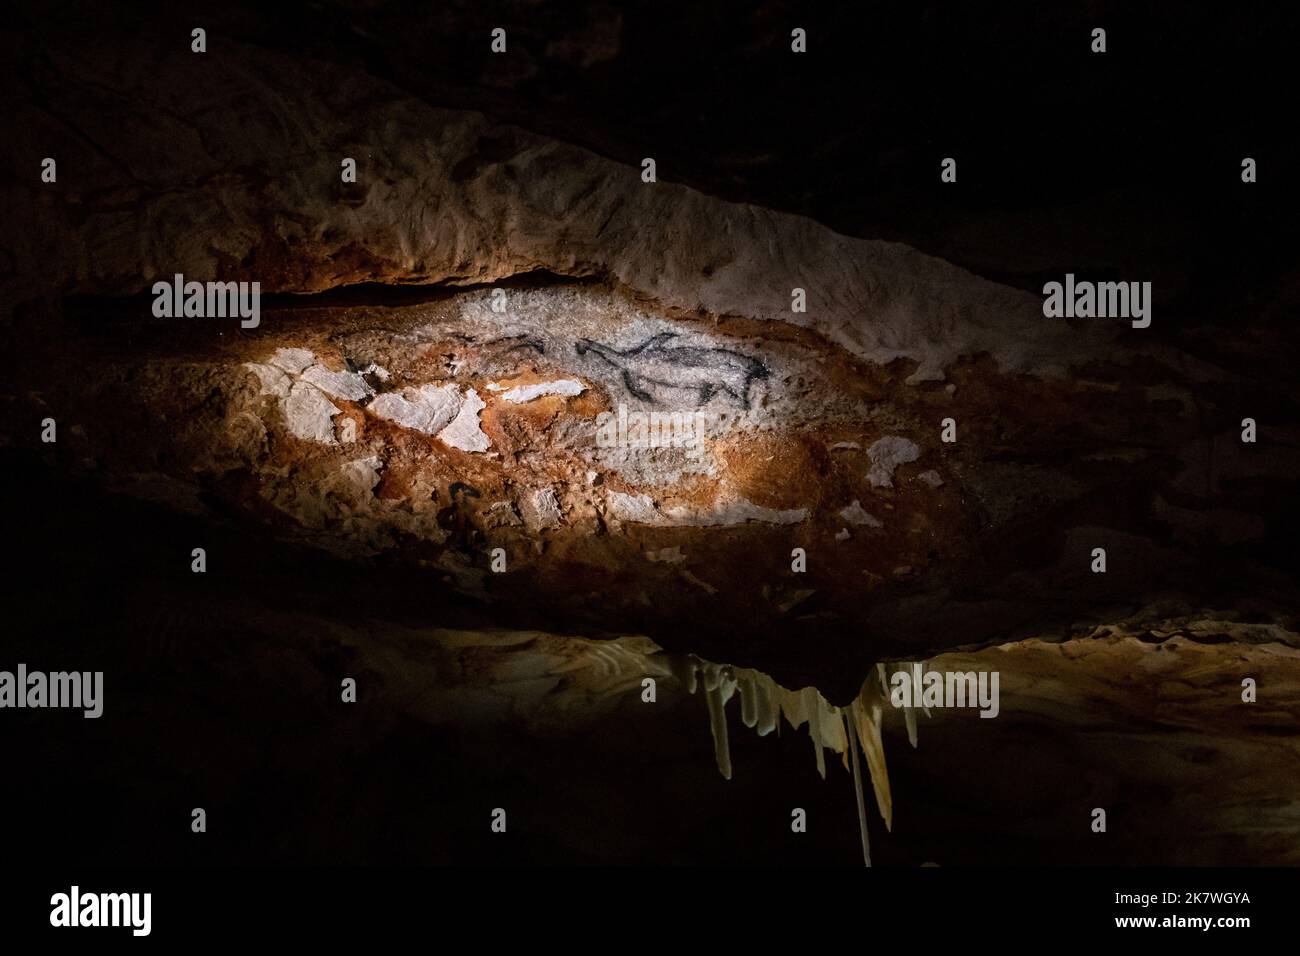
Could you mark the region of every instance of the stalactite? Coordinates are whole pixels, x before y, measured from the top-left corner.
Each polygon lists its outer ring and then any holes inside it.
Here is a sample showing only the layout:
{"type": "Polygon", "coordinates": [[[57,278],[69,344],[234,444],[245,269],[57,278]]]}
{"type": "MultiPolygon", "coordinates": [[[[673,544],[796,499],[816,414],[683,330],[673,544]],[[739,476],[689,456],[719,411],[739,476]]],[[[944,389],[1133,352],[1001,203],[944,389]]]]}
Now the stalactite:
{"type": "Polygon", "coordinates": [[[918,733],[917,722],[914,708],[910,707],[903,708],[905,724],[910,745],[915,749],[918,747],[918,733]]]}
{"type": "Polygon", "coordinates": [[[720,685],[715,682],[706,692],[707,703],[714,745],[715,757],[720,772],[724,778],[730,780],[732,774],[725,712],[720,685]]]}
{"type": "MultiPolygon", "coordinates": [[[[839,754],[846,769],[853,774],[865,862],[870,863],[859,751],[870,777],[878,810],[888,830],[892,830],[892,798],[881,732],[889,685],[886,665],[878,665],[865,679],[857,697],[844,709],[830,704],[815,687],[788,690],[760,671],[733,668],[691,657],[673,662],[672,669],[693,693],[701,684],[705,690],[717,764],[724,778],[730,779],[732,771],[724,705],[736,691],[741,698],[741,721],[762,736],[780,727],[780,714],[796,730],[807,722],[819,776],[826,779],[825,748],[839,754]]],[[[915,713],[909,722],[909,738],[915,747],[915,713]]]]}
{"type": "Polygon", "coordinates": [[[883,698],[875,690],[869,677],[858,697],[850,706],[858,739],[870,773],[878,808],[888,830],[892,828],[892,799],[880,728],[883,711],[883,698]]]}
{"type": "Polygon", "coordinates": [[[804,710],[804,700],[801,692],[791,692],[776,685],[775,692],[781,713],[792,728],[797,729],[807,721],[807,716],[804,710]]]}
{"type": "Polygon", "coordinates": [[[758,721],[755,729],[760,736],[765,736],[775,729],[779,731],[778,712],[774,682],[760,679],[766,675],[754,674],[754,683],[758,700],[758,721]]]}
{"type": "Polygon", "coordinates": [[[817,771],[823,780],[827,777],[823,750],[825,745],[822,734],[822,700],[820,694],[815,688],[807,687],[802,690],[804,702],[804,709],[808,716],[810,734],[814,747],[817,771]]]}
{"type": "Polygon", "coordinates": [[[757,725],[758,718],[757,685],[751,672],[747,671],[737,671],[736,676],[741,702],[741,716],[742,722],[746,727],[753,728],[757,725]]]}
{"type": "Polygon", "coordinates": [[[860,762],[858,758],[857,733],[856,729],[853,723],[854,718],[850,710],[843,714],[846,730],[846,735],[848,739],[856,802],[864,862],[865,866],[871,867],[868,830],[866,821],[865,804],[861,779],[860,762]]]}
{"type": "MultiPolygon", "coordinates": [[[[894,665],[888,669],[884,663],[877,664],[877,670],[885,696],[888,697],[890,688],[890,678],[893,673],[906,673],[910,675],[910,664],[894,665]]],[[[903,710],[904,720],[910,745],[916,750],[918,744],[918,727],[915,707],[905,706],[903,710]]],[[[925,711],[926,716],[930,717],[928,707],[925,711]]]]}

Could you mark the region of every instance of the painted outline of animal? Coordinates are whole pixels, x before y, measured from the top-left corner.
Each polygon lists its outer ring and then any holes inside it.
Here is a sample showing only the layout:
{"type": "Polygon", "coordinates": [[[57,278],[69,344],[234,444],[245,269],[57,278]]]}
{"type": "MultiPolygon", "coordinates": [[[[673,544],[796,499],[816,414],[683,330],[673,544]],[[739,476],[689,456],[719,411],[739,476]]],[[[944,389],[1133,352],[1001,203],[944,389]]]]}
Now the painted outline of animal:
{"type": "Polygon", "coordinates": [[[540,354],[545,354],[545,343],[538,338],[523,334],[503,336],[486,344],[494,346],[506,343],[514,343],[503,350],[506,354],[519,350],[530,349],[540,354]]]}
{"type": "Polygon", "coordinates": [[[659,403],[645,386],[694,391],[697,397],[696,406],[703,405],[720,392],[728,394],[746,409],[750,408],[750,390],[754,381],[769,377],[769,368],[756,358],[729,349],[692,346],[668,347],[666,343],[678,337],[678,333],[665,332],[655,334],[638,345],[621,350],[584,338],[574,343],[578,355],[592,353],[622,372],[623,382],[629,393],[644,402],[659,403]]]}

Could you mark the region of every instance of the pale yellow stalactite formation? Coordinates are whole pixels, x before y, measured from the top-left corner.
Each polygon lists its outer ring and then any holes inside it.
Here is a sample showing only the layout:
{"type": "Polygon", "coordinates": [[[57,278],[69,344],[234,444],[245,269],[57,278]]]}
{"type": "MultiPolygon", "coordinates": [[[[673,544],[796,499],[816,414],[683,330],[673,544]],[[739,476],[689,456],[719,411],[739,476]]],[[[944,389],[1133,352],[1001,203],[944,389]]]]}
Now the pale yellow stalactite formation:
{"type": "MultiPolygon", "coordinates": [[[[916,708],[911,706],[903,706],[905,724],[910,744],[915,749],[918,745],[918,737],[916,713],[916,708]]],[[[882,686],[888,688],[890,676],[896,673],[905,673],[910,675],[912,664],[899,664],[887,669],[885,664],[881,663],[877,667],[882,686]]],[[[923,707],[924,712],[927,717],[931,716],[928,707],[923,707]]]]}
{"type": "Polygon", "coordinates": [[[869,677],[864,682],[857,698],[851,703],[849,708],[853,725],[869,771],[878,807],[887,829],[892,829],[892,800],[881,732],[881,728],[886,698],[884,685],[869,677]]]}
{"type": "MultiPolygon", "coordinates": [[[[887,829],[892,829],[892,800],[881,731],[887,698],[888,672],[884,664],[876,666],[863,683],[858,695],[845,709],[830,704],[815,687],[788,690],[760,671],[712,663],[691,655],[674,661],[674,670],[692,695],[702,685],[705,691],[717,764],[724,778],[731,779],[732,773],[725,708],[733,694],[740,691],[742,723],[762,736],[779,729],[778,713],[795,729],[807,724],[814,748],[817,770],[822,779],[826,779],[825,748],[840,755],[844,766],[853,773],[865,863],[870,864],[862,780],[857,755],[860,749],[869,774],[878,809],[887,829]]],[[[910,742],[916,747],[916,715],[910,708],[905,714],[910,742]]]]}
{"type": "MultiPolygon", "coordinates": [[[[858,754],[858,747],[855,742],[856,738],[856,731],[850,722],[847,730],[850,746],[850,751],[856,803],[864,862],[864,866],[871,866],[868,830],[866,824],[865,804],[861,779],[861,772],[858,754]]],[[[851,714],[846,714],[844,719],[851,722],[853,718],[851,714]]]]}
{"type": "Polygon", "coordinates": [[[706,693],[716,760],[720,771],[724,778],[731,779],[732,773],[729,750],[729,740],[727,732],[723,680],[706,681],[706,693]]]}

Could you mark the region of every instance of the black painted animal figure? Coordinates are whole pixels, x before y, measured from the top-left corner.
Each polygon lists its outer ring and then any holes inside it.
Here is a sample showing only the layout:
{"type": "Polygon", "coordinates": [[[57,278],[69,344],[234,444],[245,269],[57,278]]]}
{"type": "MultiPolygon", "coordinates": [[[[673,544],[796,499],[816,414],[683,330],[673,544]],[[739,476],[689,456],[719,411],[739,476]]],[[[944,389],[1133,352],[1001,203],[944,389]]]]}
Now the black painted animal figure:
{"type": "Polygon", "coordinates": [[[635,398],[658,404],[659,400],[649,388],[695,391],[697,406],[704,404],[720,392],[730,396],[746,409],[750,407],[750,390],[753,382],[769,377],[769,368],[757,359],[725,348],[669,345],[678,333],[664,332],[652,336],[640,344],[622,351],[586,338],[578,340],[575,346],[578,355],[594,354],[621,372],[627,389],[635,398]]]}

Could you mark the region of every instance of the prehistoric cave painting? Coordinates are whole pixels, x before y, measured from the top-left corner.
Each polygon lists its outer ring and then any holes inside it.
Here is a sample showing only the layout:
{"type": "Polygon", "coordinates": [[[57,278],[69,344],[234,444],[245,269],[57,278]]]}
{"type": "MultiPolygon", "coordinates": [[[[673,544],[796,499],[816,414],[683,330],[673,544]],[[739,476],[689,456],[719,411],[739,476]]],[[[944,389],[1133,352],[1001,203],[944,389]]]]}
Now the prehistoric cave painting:
{"type": "Polygon", "coordinates": [[[504,345],[503,353],[507,354],[521,350],[531,350],[541,355],[545,354],[545,344],[541,339],[520,334],[502,337],[486,344],[490,346],[504,345]]]}
{"type": "Polygon", "coordinates": [[[579,355],[594,354],[621,372],[624,384],[630,394],[643,401],[662,405],[657,389],[686,390],[695,392],[697,406],[704,405],[717,393],[725,393],[747,410],[750,406],[750,390],[753,382],[769,377],[769,368],[759,360],[741,353],[718,347],[668,346],[678,333],[665,332],[654,335],[637,345],[622,351],[583,337],[574,346],[579,355]]]}

